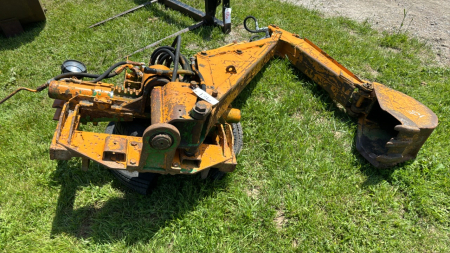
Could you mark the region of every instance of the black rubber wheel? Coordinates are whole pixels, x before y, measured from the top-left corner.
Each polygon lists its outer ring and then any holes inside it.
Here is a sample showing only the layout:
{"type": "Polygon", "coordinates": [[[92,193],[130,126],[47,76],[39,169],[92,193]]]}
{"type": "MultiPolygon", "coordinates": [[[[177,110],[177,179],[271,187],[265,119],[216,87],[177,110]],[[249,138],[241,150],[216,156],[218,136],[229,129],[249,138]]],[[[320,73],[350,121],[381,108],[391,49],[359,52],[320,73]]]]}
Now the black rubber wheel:
{"type": "Polygon", "coordinates": [[[241,151],[243,144],[243,133],[241,125],[239,121],[238,123],[232,123],[232,128],[234,139],[234,144],[233,149],[236,155],[237,156],[241,151]]]}
{"type": "MultiPolygon", "coordinates": [[[[239,154],[242,148],[243,144],[243,133],[241,125],[239,121],[238,123],[231,123],[234,140],[233,150],[234,150],[236,156],[239,154]]],[[[214,181],[223,179],[224,177],[227,173],[225,172],[219,171],[219,169],[217,168],[211,168],[208,174],[209,179],[214,181]]]]}
{"type": "MultiPolygon", "coordinates": [[[[113,175],[123,184],[127,187],[143,195],[148,195],[156,187],[157,179],[160,174],[154,173],[147,173],[131,172],[124,170],[110,170],[113,175]]],[[[106,128],[105,133],[112,134],[116,134],[141,137],[146,128],[144,124],[133,122],[110,122],[106,128]]],[[[243,133],[241,123],[231,123],[234,139],[233,149],[236,155],[240,154],[243,144],[243,133]]],[[[221,180],[227,173],[220,171],[216,168],[211,168],[208,174],[208,178],[212,180],[221,180]]]]}
{"type": "MultiPolygon", "coordinates": [[[[160,174],[154,173],[140,173],[136,171],[132,172],[124,170],[110,170],[113,175],[124,185],[140,194],[145,195],[150,194],[152,190],[156,187],[157,179],[160,174]]],[[[141,137],[146,129],[144,125],[134,122],[110,122],[106,128],[105,133],[112,134],[117,134],[131,136],[136,136],[141,137]]]]}

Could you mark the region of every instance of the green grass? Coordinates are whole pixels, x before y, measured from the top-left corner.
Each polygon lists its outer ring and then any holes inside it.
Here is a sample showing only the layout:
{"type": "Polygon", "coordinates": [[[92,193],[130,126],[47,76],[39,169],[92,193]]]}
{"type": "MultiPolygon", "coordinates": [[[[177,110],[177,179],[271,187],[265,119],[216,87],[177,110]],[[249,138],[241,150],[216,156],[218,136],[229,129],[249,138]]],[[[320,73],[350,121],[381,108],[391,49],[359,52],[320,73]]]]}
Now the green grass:
{"type": "MultiPolygon", "coordinates": [[[[325,92],[283,59],[272,60],[255,78],[233,104],[242,110],[242,123],[244,130],[244,147],[239,157],[237,169],[220,182],[204,182],[197,176],[160,176],[156,190],[151,196],[145,197],[126,190],[101,166],[93,163],[87,173],[79,170],[81,163],[77,158],[67,162],[50,161],[48,151],[56,124],[53,120],[52,100],[45,94],[20,93],[0,107],[0,251],[7,252],[168,252],[310,252],[407,252],[450,252],[450,198],[449,122],[450,112],[450,69],[438,67],[429,48],[406,34],[387,34],[375,32],[367,23],[357,23],[344,18],[325,18],[319,13],[275,1],[249,0],[232,0],[233,35],[246,38],[251,36],[239,30],[246,15],[257,16],[260,25],[276,24],[284,29],[308,38],[360,77],[380,82],[414,97],[432,109],[439,116],[440,124],[414,160],[387,170],[376,170],[356,152],[354,141],[356,122],[337,107],[325,92]]],[[[0,97],[4,97],[19,86],[35,88],[59,73],[59,66],[65,59],[76,59],[85,62],[90,72],[99,73],[129,53],[194,23],[191,19],[159,5],[148,7],[93,29],[86,29],[90,25],[145,1],[60,1],[41,0],[47,11],[47,22],[26,26],[24,35],[13,38],[0,37],[0,97]]],[[[219,28],[202,28],[183,35],[183,54],[190,56],[198,51],[219,47],[233,40],[233,36],[223,35],[219,28]]],[[[150,49],[130,59],[148,62],[150,49]]],[[[200,0],[184,1],[196,7],[203,8],[200,0]]]]}

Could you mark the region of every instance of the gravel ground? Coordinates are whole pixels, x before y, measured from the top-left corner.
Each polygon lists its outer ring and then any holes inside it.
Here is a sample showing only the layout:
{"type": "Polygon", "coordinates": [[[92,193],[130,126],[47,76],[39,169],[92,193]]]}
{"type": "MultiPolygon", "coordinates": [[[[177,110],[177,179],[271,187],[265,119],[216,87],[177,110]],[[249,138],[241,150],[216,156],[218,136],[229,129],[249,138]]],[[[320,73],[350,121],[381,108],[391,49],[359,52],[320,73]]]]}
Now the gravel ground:
{"type": "Polygon", "coordinates": [[[436,55],[437,60],[443,65],[450,66],[450,0],[284,0],[292,3],[303,6],[309,9],[315,9],[329,16],[345,16],[360,22],[367,20],[375,29],[382,31],[398,31],[403,20],[403,24],[402,31],[406,31],[412,35],[431,45],[436,55]]]}

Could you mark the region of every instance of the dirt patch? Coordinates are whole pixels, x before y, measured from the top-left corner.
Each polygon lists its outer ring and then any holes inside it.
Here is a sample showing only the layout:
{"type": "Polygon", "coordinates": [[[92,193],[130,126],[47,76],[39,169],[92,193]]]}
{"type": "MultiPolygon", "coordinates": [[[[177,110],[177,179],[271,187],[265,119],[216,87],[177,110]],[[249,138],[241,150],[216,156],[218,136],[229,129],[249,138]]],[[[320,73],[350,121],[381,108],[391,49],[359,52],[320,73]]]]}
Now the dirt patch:
{"type": "Polygon", "coordinates": [[[248,189],[246,191],[247,196],[251,197],[253,199],[257,199],[260,193],[259,189],[258,187],[254,187],[256,188],[248,189]]]}
{"type": "Polygon", "coordinates": [[[431,46],[436,54],[438,61],[443,65],[450,66],[450,1],[434,0],[335,0],[331,1],[327,0],[283,0],[289,2],[322,12],[327,16],[345,16],[360,22],[366,21],[370,23],[372,27],[380,31],[386,31],[390,32],[405,31],[415,37],[420,39],[431,46]]]}
{"type": "Polygon", "coordinates": [[[274,219],[275,225],[278,230],[281,230],[283,227],[287,222],[287,219],[286,221],[284,210],[277,210],[276,217],[274,219]]]}
{"type": "Polygon", "coordinates": [[[231,32],[226,36],[225,37],[224,42],[227,44],[235,43],[244,41],[248,41],[250,37],[250,33],[249,33],[245,30],[243,25],[239,25],[237,26],[232,28],[231,32]]]}

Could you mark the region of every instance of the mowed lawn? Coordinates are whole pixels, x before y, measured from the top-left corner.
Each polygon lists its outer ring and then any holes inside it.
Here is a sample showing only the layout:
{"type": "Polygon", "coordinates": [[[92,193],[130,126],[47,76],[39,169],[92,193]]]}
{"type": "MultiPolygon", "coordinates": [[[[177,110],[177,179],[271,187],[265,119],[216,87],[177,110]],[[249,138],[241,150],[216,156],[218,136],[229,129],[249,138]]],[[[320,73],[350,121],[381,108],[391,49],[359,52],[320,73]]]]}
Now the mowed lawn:
{"type": "MultiPolygon", "coordinates": [[[[429,47],[403,32],[388,34],[376,32],[366,23],[357,23],[344,18],[325,18],[322,14],[283,2],[256,0],[231,0],[233,33],[225,36],[218,27],[205,27],[182,35],[182,53],[189,57],[199,51],[216,48],[237,40],[246,40],[252,36],[243,29],[242,22],[247,15],[257,16],[260,26],[272,24],[311,40],[361,78],[379,82],[412,96],[433,110],[439,118],[439,125],[414,160],[389,169],[375,169],[357,152],[355,145],[356,119],[347,116],[320,87],[297,70],[285,59],[275,59],[265,66],[233,104],[242,111],[244,145],[235,171],[218,182],[202,181],[199,176],[162,176],[151,196],[141,196],[122,187],[105,168],[92,162],[87,173],[80,170],[81,161],[77,159],[62,162],[50,161],[48,149],[56,126],[53,116],[52,101],[45,93],[20,93],[0,106],[0,251],[9,252],[325,252],[450,252],[450,163],[449,158],[450,68],[438,66],[429,47]]],[[[85,62],[90,73],[100,73],[132,52],[196,22],[157,3],[93,29],[88,26],[144,2],[139,0],[82,1],[40,0],[46,10],[47,22],[27,25],[22,35],[8,39],[0,34],[0,99],[21,86],[34,88],[60,73],[60,64],[69,58],[85,62]]],[[[130,60],[148,62],[152,49],[132,56],[130,60]]],[[[97,126],[87,125],[83,129],[102,132],[107,123],[97,126]]],[[[200,9],[204,9],[202,0],[182,0],[200,9]]],[[[171,38],[162,45],[173,43],[171,38]]]]}

